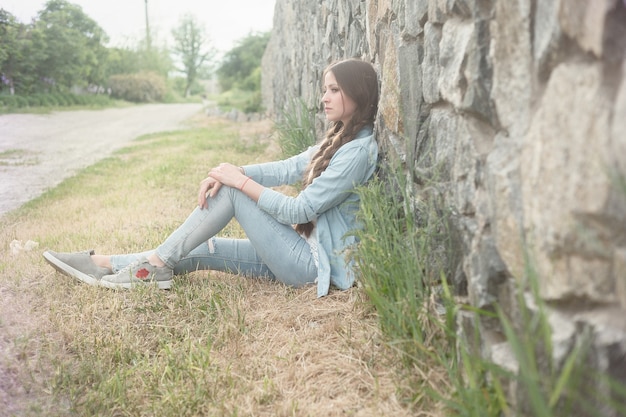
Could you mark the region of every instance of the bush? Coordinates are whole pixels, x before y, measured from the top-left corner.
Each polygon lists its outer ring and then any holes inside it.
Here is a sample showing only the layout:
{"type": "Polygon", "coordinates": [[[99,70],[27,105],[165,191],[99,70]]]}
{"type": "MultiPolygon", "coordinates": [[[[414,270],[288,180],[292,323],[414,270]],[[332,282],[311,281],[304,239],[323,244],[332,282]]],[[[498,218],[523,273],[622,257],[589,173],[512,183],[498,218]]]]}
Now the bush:
{"type": "Polygon", "coordinates": [[[15,96],[14,95],[15,103],[14,107],[19,108],[29,107],[28,106],[28,101],[25,97],[19,96],[15,96]]]}
{"type": "Polygon", "coordinates": [[[96,96],[91,96],[91,104],[98,106],[104,106],[109,105],[111,104],[111,100],[108,95],[94,95],[96,96]]]}
{"type": "Polygon", "coordinates": [[[8,108],[13,108],[17,107],[17,102],[16,104],[15,96],[6,95],[2,95],[1,97],[0,95],[0,104],[8,108]]]}
{"type": "Polygon", "coordinates": [[[154,73],[146,72],[134,74],[123,74],[112,76],[109,81],[109,85],[112,91],[112,97],[133,102],[151,102],[162,101],[167,91],[166,82],[164,78],[154,73]]]}
{"type": "Polygon", "coordinates": [[[48,99],[46,94],[35,94],[31,96],[30,96],[32,100],[36,100],[38,104],[36,105],[41,106],[50,106],[48,99]]]}
{"type": "Polygon", "coordinates": [[[45,105],[51,107],[60,105],[59,104],[58,99],[53,95],[51,94],[46,94],[45,97],[45,105]]]}
{"type": "Polygon", "coordinates": [[[73,94],[67,93],[61,93],[64,99],[66,107],[67,106],[71,106],[75,104],[76,104],[75,99],[73,94]]]}
{"type": "Polygon", "coordinates": [[[261,91],[256,91],[258,92],[253,93],[251,97],[245,102],[243,110],[246,113],[259,113],[263,111],[262,98],[261,91]]]}
{"type": "Polygon", "coordinates": [[[61,93],[54,93],[50,95],[54,98],[54,99],[58,106],[68,106],[69,104],[65,96],[61,93]]]}
{"type": "Polygon", "coordinates": [[[31,96],[27,96],[26,98],[29,106],[32,107],[37,107],[41,105],[41,101],[38,96],[33,95],[31,96]]]}

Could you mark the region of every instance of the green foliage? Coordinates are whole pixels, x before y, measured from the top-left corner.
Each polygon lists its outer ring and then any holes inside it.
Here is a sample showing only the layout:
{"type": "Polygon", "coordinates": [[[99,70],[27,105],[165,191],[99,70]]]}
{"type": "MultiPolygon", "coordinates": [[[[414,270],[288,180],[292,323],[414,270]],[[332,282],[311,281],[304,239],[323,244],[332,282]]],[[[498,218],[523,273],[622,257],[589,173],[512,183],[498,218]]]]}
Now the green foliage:
{"type": "Polygon", "coordinates": [[[154,72],[166,78],[172,69],[172,62],[167,48],[155,46],[148,47],[140,43],[136,46],[124,48],[106,48],[108,37],[98,24],[83,12],[80,6],[61,0],[49,0],[32,23],[26,24],[19,23],[14,16],[4,10],[0,10],[0,93],[5,93],[31,96],[38,93],[67,92],[78,87],[82,89],[98,87],[106,88],[110,76],[118,74],[128,74],[144,72],[154,72]]]}
{"type": "Polygon", "coordinates": [[[0,88],[23,94],[52,91],[69,91],[71,87],[101,84],[104,79],[103,64],[106,59],[107,51],[104,44],[109,40],[103,30],[77,6],[64,0],[49,0],[32,24],[19,24],[14,17],[4,10],[0,11],[0,73],[2,80],[0,88]]]}
{"type": "Polygon", "coordinates": [[[423,344],[437,332],[438,320],[426,313],[429,300],[438,292],[441,278],[449,268],[447,264],[455,258],[453,238],[448,226],[448,216],[431,202],[414,200],[409,193],[407,184],[402,175],[395,173],[393,190],[380,180],[375,180],[360,192],[362,203],[360,218],[364,228],[356,233],[360,240],[360,245],[355,257],[365,291],[378,312],[383,332],[406,353],[405,360],[419,355],[423,344]]]}
{"type": "Polygon", "coordinates": [[[194,84],[209,62],[216,54],[216,50],[210,46],[209,40],[205,30],[193,15],[187,14],[181,18],[179,24],[172,32],[175,42],[172,51],[177,58],[180,66],[177,69],[185,75],[186,83],[184,90],[184,96],[188,97],[194,84]]]}
{"type": "MultiPolygon", "coordinates": [[[[0,94],[28,96],[44,93],[68,92],[77,89],[92,91],[107,89],[112,76],[127,74],[154,73],[167,80],[174,68],[172,56],[176,57],[179,70],[185,75],[186,83],[181,87],[180,94],[187,96],[204,92],[198,80],[210,76],[209,62],[215,54],[203,27],[190,15],[185,16],[178,27],[172,33],[175,42],[171,50],[164,44],[160,46],[147,39],[122,47],[107,48],[108,37],[96,22],[84,13],[81,7],[64,0],[49,0],[33,21],[26,24],[20,22],[8,11],[0,9],[0,94]]],[[[252,70],[242,82],[243,89],[258,91],[260,83],[260,70],[252,70]]],[[[245,109],[260,109],[260,97],[254,96],[250,102],[244,104],[245,109]]],[[[171,99],[181,96],[167,92],[159,96],[171,99]]],[[[151,93],[149,99],[154,101],[159,94],[151,93]]],[[[31,97],[31,106],[35,104],[31,97]]]]}
{"type": "Polygon", "coordinates": [[[109,39],[100,26],[83,12],[81,7],[70,3],[64,0],[49,0],[44,9],[40,12],[32,30],[42,34],[35,45],[41,54],[41,61],[37,63],[38,78],[52,80],[51,89],[69,89],[75,86],[85,86],[91,84],[101,84],[104,80],[104,74],[101,68],[106,58],[106,49],[104,45],[109,39]]]}
{"type": "Polygon", "coordinates": [[[29,27],[18,22],[12,14],[0,9],[0,93],[5,92],[12,93],[16,91],[24,93],[28,93],[33,92],[34,87],[37,83],[37,77],[33,70],[42,57],[42,53],[34,47],[41,36],[40,34],[29,30],[29,27]]]}
{"type": "Polygon", "coordinates": [[[143,72],[145,73],[112,76],[109,81],[110,89],[111,87],[113,97],[133,102],[152,102],[162,100],[167,91],[166,82],[161,76],[153,73],[143,72]]]}
{"type": "Polygon", "coordinates": [[[108,52],[107,61],[107,72],[110,76],[120,74],[130,74],[139,72],[142,69],[140,65],[141,60],[140,57],[140,53],[136,50],[129,48],[119,48],[110,48],[108,52]]]}
{"type": "Polygon", "coordinates": [[[227,52],[220,66],[217,71],[218,81],[223,91],[227,91],[234,88],[253,91],[260,88],[260,68],[262,58],[270,37],[270,31],[265,33],[251,34],[239,41],[236,47],[227,52]]]}
{"type": "Polygon", "coordinates": [[[289,157],[297,154],[305,150],[316,143],[316,128],[315,124],[316,118],[316,109],[308,107],[306,103],[301,99],[294,99],[288,101],[285,109],[281,112],[275,125],[275,128],[278,133],[278,142],[284,157],[289,157]]]}

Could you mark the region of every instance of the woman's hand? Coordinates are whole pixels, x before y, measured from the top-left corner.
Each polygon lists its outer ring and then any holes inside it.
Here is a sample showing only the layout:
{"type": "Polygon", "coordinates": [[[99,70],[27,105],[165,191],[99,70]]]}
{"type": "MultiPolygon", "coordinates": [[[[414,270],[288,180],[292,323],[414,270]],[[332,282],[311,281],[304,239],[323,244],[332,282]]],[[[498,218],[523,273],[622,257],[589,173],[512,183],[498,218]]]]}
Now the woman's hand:
{"type": "Polygon", "coordinates": [[[247,178],[240,167],[227,163],[223,163],[218,166],[214,168],[209,171],[209,177],[220,183],[234,188],[241,189],[241,187],[247,178]]]}
{"type": "Polygon", "coordinates": [[[198,195],[198,206],[202,209],[207,208],[207,196],[213,197],[219,190],[222,184],[218,181],[211,177],[207,177],[200,183],[200,187],[198,195]]]}
{"type": "Polygon", "coordinates": [[[247,178],[240,167],[226,163],[222,163],[217,167],[210,170],[207,178],[201,181],[198,197],[198,206],[202,209],[207,208],[207,197],[214,197],[222,186],[225,185],[240,189],[242,185],[247,178]]]}

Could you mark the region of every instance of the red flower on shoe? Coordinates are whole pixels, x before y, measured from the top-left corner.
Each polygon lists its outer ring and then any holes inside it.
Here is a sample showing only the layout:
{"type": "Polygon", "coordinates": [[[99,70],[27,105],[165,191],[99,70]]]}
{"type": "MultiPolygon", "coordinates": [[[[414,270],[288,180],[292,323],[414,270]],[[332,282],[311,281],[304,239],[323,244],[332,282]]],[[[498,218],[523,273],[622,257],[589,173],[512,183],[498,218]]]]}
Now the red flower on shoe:
{"type": "Polygon", "coordinates": [[[138,279],[144,280],[148,277],[150,272],[145,268],[141,268],[143,269],[138,270],[135,275],[138,279]]]}

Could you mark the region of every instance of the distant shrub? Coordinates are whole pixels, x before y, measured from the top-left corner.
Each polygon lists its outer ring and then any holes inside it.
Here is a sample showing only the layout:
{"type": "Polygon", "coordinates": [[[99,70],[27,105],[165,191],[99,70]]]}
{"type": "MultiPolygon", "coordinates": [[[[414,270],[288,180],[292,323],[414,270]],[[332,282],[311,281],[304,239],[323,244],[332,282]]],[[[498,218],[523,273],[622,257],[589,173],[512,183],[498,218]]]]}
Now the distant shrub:
{"type": "Polygon", "coordinates": [[[77,103],[75,103],[74,95],[69,93],[62,93],[64,100],[66,106],[71,106],[77,103]]]}
{"type": "Polygon", "coordinates": [[[90,101],[92,105],[101,106],[111,105],[111,100],[108,95],[94,95],[96,96],[91,96],[90,101]]]}
{"type": "Polygon", "coordinates": [[[40,98],[34,95],[30,96],[27,96],[26,99],[30,107],[37,107],[41,105],[41,101],[40,98]]]}
{"type": "Polygon", "coordinates": [[[133,102],[149,102],[162,101],[167,91],[166,82],[164,78],[154,73],[146,72],[134,74],[123,74],[112,76],[109,80],[109,86],[112,91],[112,97],[133,102]]]}
{"type": "Polygon", "coordinates": [[[46,94],[45,97],[45,105],[51,107],[60,105],[59,104],[57,99],[54,95],[50,94],[46,94]]]}
{"type": "Polygon", "coordinates": [[[15,108],[17,105],[15,98],[15,96],[5,95],[0,95],[0,105],[9,108],[15,108]]]}
{"type": "Polygon", "coordinates": [[[15,100],[15,104],[13,107],[19,108],[28,107],[28,101],[25,97],[19,96],[14,96],[15,100]]]}
{"type": "Polygon", "coordinates": [[[262,112],[263,110],[262,100],[262,96],[260,91],[256,91],[245,103],[243,109],[245,113],[255,113],[262,112]]]}
{"type": "Polygon", "coordinates": [[[48,103],[47,96],[46,94],[35,94],[31,96],[28,96],[31,98],[28,100],[32,100],[33,102],[37,102],[36,106],[49,106],[50,104],[48,103]]]}
{"type": "Polygon", "coordinates": [[[50,95],[54,98],[58,106],[68,106],[69,104],[66,97],[61,93],[54,93],[50,95]]]}

